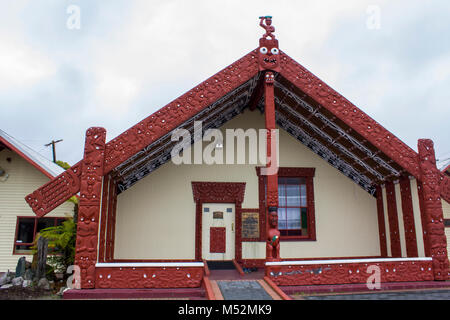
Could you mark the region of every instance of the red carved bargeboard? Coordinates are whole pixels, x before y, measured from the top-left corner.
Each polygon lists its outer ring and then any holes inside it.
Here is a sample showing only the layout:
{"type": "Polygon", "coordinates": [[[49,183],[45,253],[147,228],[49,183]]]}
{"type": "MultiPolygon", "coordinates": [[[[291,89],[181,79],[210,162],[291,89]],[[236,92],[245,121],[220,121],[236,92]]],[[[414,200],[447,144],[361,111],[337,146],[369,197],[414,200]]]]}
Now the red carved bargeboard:
{"type": "Polygon", "coordinates": [[[432,261],[406,261],[404,262],[377,262],[328,264],[324,263],[318,264],[273,266],[266,266],[266,275],[278,285],[286,286],[301,285],[349,284],[366,283],[370,277],[374,275],[374,271],[367,268],[370,266],[375,266],[379,267],[381,282],[433,281],[432,261]]]}
{"type": "Polygon", "coordinates": [[[69,169],[30,194],[25,197],[26,201],[38,218],[43,216],[57,207],[74,195],[80,191],[80,182],[82,170],[81,169],[83,161],[80,161],[69,169]]]}
{"type": "MultiPolygon", "coordinates": [[[[176,128],[190,118],[226,94],[244,83],[256,75],[259,67],[257,59],[258,51],[255,49],[237,61],[208,79],[137,124],[106,144],[104,169],[106,174],[123,162],[165,134],[176,128]]],[[[395,161],[418,179],[421,180],[417,153],[358,108],[286,54],[280,51],[279,57],[281,68],[281,75],[344,122],[395,161]]],[[[80,181],[82,160],[25,198],[35,214],[40,218],[80,191],[80,181]]],[[[440,174],[440,188],[441,196],[450,203],[450,178],[440,174]]]]}
{"type": "MultiPolygon", "coordinates": [[[[243,57],[206,80],[135,125],[106,144],[104,164],[104,174],[108,173],[123,162],[164,135],[170,132],[225,95],[257,75],[258,71],[257,50],[255,49],[243,57]]],[[[25,198],[37,216],[41,217],[63,203],[80,190],[80,181],[81,169],[84,159],[71,168],[25,198]]]]}
{"type": "Polygon", "coordinates": [[[445,231],[440,193],[440,173],[436,166],[435,154],[434,149],[434,145],[432,141],[428,139],[419,139],[418,144],[419,163],[420,165],[422,180],[423,211],[425,225],[422,226],[427,233],[425,246],[428,248],[428,252],[433,259],[433,263],[434,275],[436,280],[446,280],[450,278],[448,254],[447,251],[447,241],[445,231]]]}
{"type": "Polygon", "coordinates": [[[77,227],[76,247],[75,258],[75,265],[79,265],[81,272],[81,288],[94,288],[95,276],[95,264],[97,260],[97,254],[99,221],[102,191],[104,155],[106,135],[106,130],[103,128],[94,127],[88,129],[86,133],[84,160],[82,170],[80,186],[80,196],[77,227]]]}
{"type": "Polygon", "coordinates": [[[211,227],[210,230],[210,253],[225,253],[226,251],[226,228],[222,227],[211,227]]]}
{"type": "Polygon", "coordinates": [[[99,288],[103,289],[110,288],[122,289],[155,288],[192,288],[201,286],[204,271],[203,267],[96,267],[96,274],[95,288],[99,288]]]}
{"type": "Polygon", "coordinates": [[[305,68],[283,52],[281,52],[280,60],[281,64],[281,75],[288,80],[303,92],[309,96],[357,132],[414,176],[419,177],[420,173],[417,153],[361,110],[305,68]]]}

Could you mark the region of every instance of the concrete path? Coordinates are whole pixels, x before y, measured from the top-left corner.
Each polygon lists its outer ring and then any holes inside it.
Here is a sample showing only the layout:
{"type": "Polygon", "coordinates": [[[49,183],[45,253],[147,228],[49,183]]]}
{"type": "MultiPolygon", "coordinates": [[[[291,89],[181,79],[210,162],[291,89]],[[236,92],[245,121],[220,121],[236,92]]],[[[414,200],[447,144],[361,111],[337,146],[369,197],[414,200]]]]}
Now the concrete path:
{"type": "Polygon", "coordinates": [[[223,296],[224,300],[274,300],[271,296],[263,287],[258,281],[217,281],[217,283],[223,296]]]}
{"type": "Polygon", "coordinates": [[[293,299],[318,300],[450,300],[450,290],[446,289],[440,290],[432,290],[410,291],[381,292],[377,293],[342,294],[328,295],[304,296],[299,296],[293,295],[293,299]]]}

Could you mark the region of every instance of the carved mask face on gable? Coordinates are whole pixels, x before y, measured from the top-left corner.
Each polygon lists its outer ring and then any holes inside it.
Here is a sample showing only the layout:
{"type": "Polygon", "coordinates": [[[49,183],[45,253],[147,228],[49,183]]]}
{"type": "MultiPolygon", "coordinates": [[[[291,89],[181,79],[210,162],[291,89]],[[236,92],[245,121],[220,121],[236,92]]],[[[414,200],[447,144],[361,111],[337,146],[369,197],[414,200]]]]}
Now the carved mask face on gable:
{"type": "Polygon", "coordinates": [[[259,69],[261,71],[266,70],[270,70],[274,71],[279,72],[280,67],[279,66],[279,62],[280,58],[278,46],[278,40],[274,39],[269,39],[261,38],[259,41],[260,45],[258,49],[258,53],[259,69]]]}

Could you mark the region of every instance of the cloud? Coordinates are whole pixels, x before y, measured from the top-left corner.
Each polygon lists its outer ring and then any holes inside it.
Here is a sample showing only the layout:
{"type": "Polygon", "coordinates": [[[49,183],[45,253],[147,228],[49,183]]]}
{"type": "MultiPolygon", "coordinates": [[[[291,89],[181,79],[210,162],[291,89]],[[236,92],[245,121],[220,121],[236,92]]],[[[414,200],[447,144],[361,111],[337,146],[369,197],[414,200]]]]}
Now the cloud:
{"type": "Polygon", "coordinates": [[[448,129],[449,109],[444,102],[449,100],[449,39],[445,36],[450,32],[445,14],[450,6],[444,1],[435,1],[432,5],[419,1],[287,1],[145,1],[120,1],[108,2],[80,0],[74,1],[30,1],[18,0],[2,5],[0,12],[0,30],[8,30],[0,34],[0,62],[0,110],[4,119],[1,128],[22,139],[30,139],[30,145],[40,151],[43,142],[63,138],[57,149],[61,159],[74,163],[82,157],[85,131],[91,126],[104,126],[111,139],[256,47],[263,31],[258,24],[258,15],[272,15],[280,48],[414,148],[419,137],[430,137],[436,141],[438,155],[447,152],[450,133],[448,129]],[[79,30],[66,29],[67,7],[73,4],[80,6],[81,26],[79,30]],[[380,6],[381,29],[368,30],[368,5],[380,6]]]}
{"type": "Polygon", "coordinates": [[[25,88],[33,85],[55,74],[56,69],[52,61],[37,50],[34,49],[13,39],[9,39],[3,35],[0,42],[0,90],[3,91],[18,89],[19,88],[23,90],[25,88]]]}

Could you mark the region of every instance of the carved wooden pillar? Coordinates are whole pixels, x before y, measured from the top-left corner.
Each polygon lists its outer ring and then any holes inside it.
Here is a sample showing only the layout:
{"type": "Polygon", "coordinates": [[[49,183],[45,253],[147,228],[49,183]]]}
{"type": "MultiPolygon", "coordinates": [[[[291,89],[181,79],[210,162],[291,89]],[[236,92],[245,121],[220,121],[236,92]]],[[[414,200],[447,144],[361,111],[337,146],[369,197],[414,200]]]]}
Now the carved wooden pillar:
{"type": "Polygon", "coordinates": [[[399,226],[397,209],[396,200],[395,187],[393,182],[386,182],[386,193],[388,214],[389,226],[390,233],[391,253],[392,257],[401,257],[401,246],[399,230],[399,226]]]}
{"type": "Polygon", "coordinates": [[[106,236],[106,231],[108,215],[108,208],[109,190],[109,186],[110,180],[109,176],[105,176],[103,180],[103,186],[101,207],[100,224],[99,244],[98,255],[98,262],[105,262],[105,258],[106,236]]]}
{"type": "Polygon", "coordinates": [[[387,249],[386,234],[386,230],[384,212],[383,199],[381,186],[377,186],[376,190],[377,200],[377,209],[378,221],[379,231],[380,249],[380,253],[382,257],[387,257],[387,249]]]}
{"type": "Polygon", "coordinates": [[[278,43],[273,33],[275,30],[270,16],[260,17],[260,26],[266,30],[265,34],[259,39],[258,58],[259,70],[264,73],[265,114],[265,125],[267,132],[267,148],[266,152],[267,158],[267,166],[261,169],[261,174],[266,176],[267,186],[267,191],[266,196],[267,200],[266,205],[268,215],[267,220],[266,259],[270,260],[279,259],[279,242],[278,217],[277,213],[278,205],[278,174],[276,130],[274,90],[275,72],[280,72],[280,63],[278,43]]]}
{"type": "Polygon", "coordinates": [[[267,207],[278,207],[278,180],[277,167],[278,169],[276,150],[277,150],[276,145],[277,144],[275,131],[276,129],[275,114],[274,91],[274,74],[271,72],[266,72],[265,77],[265,124],[267,132],[267,142],[266,140],[267,148],[266,150],[267,154],[267,163],[266,167],[267,179],[267,207]]]}
{"type": "Polygon", "coordinates": [[[95,266],[97,259],[97,253],[99,217],[100,213],[102,185],[106,131],[104,128],[94,127],[87,130],[85,144],[84,159],[81,176],[79,210],[78,214],[77,233],[75,263],[80,267],[81,275],[81,288],[94,288],[95,284],[95,266]]]}
{"type": "Polygon", "coordinates": [[[280,257],[279,249],[280,249],[279,241],[280,234],[278,230],[278,217],[277,213],[278,205],[278,174],[277,151],[275,110],[274,95],[274,76],[273,72],[266,72],[264,81],[265,93],[265,124],[267,132],[267,147],[266,151],[267,157],[267,164],[265,170],[267,181],[267,202],[266,202],[268,217],[267,216],[268,222],[268,233],[266,259],[269,260],[278,260],[280,257]]]}
{"type": "Polygon", "coordinates": [[[449,279],[449,264],[446,239],[444,225],[442,206],[440,195],[440,173],[436,166],[434,147],[432,140],[426,139],[419,139],[418,144],[419,163],[421,175],[423,199],[424,219],[426,224],[422,227],[426,230],[426,241],[425,245],[433,260],[433,269],[435,280],[445,280],[449,279]]]}
{"type": "Polygon", "coordinates": [[[117,185],[113,179],[111,179],[109,185],[109,194],[108,201],[107,220],[106,237],[105,252],[105,258],[107,262],[113,261],[114,253],[115,232],[116,218],[117,196],[117,185]]]}
{"type": "Polygon", "coordinates": [[[416,234],[414,216],[412,198],[410,182],[409,178],[406,176],[402,176],[400,179],[401,203],[403,215],[404,230],[405,234],[406,250],[408,257],[417,257],[418,255],[417,241],[416,234]]]}

